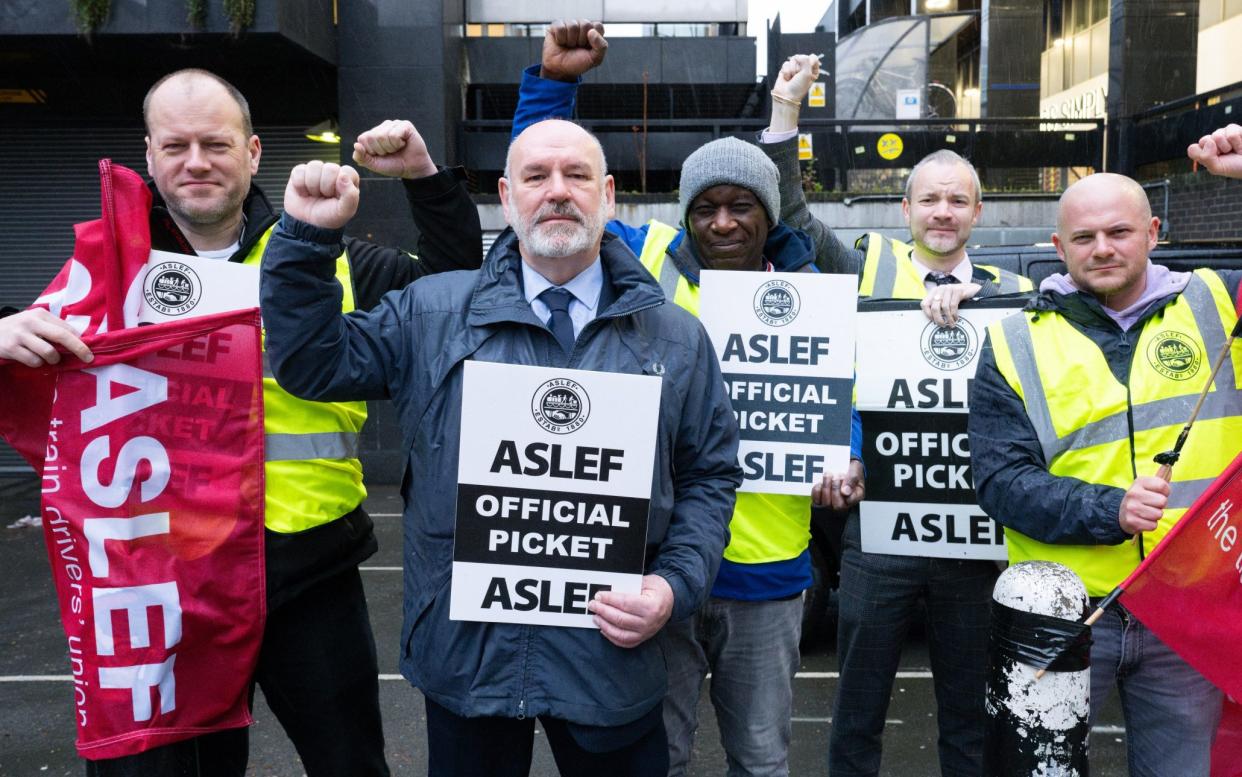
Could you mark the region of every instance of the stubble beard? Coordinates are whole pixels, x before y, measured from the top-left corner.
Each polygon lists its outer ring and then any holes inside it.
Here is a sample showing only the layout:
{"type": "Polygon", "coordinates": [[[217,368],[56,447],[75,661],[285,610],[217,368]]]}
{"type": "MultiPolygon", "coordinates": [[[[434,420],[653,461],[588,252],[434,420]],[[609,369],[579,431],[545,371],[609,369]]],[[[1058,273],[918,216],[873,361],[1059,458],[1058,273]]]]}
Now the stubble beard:
{"type": "Polygon", "coordinates": [[[947,257],[959,251],[965,246],[967,239],[955,232],[952,238],[931,235],[931,227],[924,231],[921,239],[917,241],[929,254],[941,257],[947,257]]]}
{"type": "Polygon", "coordinates": [[[229,220],[241,211],[245,195],[239,191],[229,191],[222,200],[211,203],[200,202],[193,199],[174,196],[165,197],[165,203],[169,211],[176,219],[199,229],[208,229],[229,220]]]}

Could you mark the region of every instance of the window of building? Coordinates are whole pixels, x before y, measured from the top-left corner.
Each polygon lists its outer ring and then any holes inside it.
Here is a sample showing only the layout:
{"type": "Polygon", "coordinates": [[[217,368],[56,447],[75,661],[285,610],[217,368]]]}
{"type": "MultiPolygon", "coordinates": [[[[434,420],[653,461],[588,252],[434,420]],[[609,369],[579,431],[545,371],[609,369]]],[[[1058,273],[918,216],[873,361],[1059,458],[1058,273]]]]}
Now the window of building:
{"type": "Polygon", "coordinates": [[[1205,29],[1242,13],[1242,0],[1200,0],[1199,30],[1205,29]]]}
{"type": "MultiPolygon", "coordinates": [[[[1107,71],[1109,42],[1109,0],[1045,0],[1045,17],[1047,24],[1047,45],[1041,57],[1041,98],[1055,94],[1107,71]]],[[[1226,0],[1241,3],[1242,0],[1226,0]]]]}

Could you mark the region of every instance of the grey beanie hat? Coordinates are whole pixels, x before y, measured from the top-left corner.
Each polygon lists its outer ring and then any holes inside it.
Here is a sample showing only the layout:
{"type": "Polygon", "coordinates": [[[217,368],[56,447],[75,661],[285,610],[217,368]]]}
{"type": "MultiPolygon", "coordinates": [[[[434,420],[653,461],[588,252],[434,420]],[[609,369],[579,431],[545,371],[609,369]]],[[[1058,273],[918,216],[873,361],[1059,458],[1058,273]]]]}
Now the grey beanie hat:
{"type": "Polygon", "coordinates": [[[777,167],[757,145],[732,137],[726,137],[705,144],[689,155],[683,163],[680,179],[679,209],[684,227],[688,208],[695,198],[711,187],[724,184],[739,186],[753,192],[767,212],[770,227],[776,226],[780,214],[779,173],[777,167]]]}

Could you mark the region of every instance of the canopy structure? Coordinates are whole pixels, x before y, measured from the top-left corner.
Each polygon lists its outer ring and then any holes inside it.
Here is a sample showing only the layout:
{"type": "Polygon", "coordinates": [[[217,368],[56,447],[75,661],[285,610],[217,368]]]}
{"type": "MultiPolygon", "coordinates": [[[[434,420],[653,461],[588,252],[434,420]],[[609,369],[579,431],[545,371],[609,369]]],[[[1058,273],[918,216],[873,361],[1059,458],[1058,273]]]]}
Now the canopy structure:
{"type": "Polygon", "coordinates": [[[838,40],[836,52],[837,119],[895,119],[897,91],[908,89],[925,90],[928,84],[928,64],[932,54],[977,18],[973,13],[891,17],[865,26],[838,40]]]}

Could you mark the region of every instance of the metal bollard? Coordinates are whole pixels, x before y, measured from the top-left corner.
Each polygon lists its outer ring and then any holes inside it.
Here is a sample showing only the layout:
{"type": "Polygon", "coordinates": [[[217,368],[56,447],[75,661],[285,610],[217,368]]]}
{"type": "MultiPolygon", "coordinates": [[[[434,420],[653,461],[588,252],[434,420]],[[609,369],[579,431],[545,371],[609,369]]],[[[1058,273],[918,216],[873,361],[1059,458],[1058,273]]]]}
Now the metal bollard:
{"type": "Polygon", "coordinates": [[[1047,675],[1036,681],[1032,653],[1055,651],[1050,635],[1082,629],[1076,622],[1080,621],[1089,603],[1084,585],[1071,570],[1055,562],[1029,561],[1010,566],[998,579],[993,592],[993,614],[989,650],[989,671],[985,705],[987,717],[984,744],[984,774],[989,777],[1088,777],[1087,742],[1089,731],[1090,671],[1086,654],[1090,643],[1079,640],[1077,648],[1051,666],[1047,675]]]}

